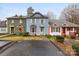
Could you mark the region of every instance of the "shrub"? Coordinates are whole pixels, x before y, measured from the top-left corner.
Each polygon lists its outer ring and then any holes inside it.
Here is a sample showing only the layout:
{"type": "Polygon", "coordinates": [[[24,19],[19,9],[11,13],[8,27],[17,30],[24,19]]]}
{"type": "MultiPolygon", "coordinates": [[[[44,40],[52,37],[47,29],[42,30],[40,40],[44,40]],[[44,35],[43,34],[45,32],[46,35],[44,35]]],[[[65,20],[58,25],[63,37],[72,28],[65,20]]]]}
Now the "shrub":
{"type": "Polygon", "coordinates": [[[21,34],[24,36],[28,36],[29,34],[29,32],[25,32],[21,34]]]}
{"type": "Polygon", "coordinates": [[[24,36],[28,36],[30,34],[27,32],[19,32],[15,35],[24,36]]]}
{"type": "Polygon", "coordinates": [[[73,35],[70,36],[71,39],[75,39],[77,37],[73,35]]]}
{"type": "Polygon", "coordinates": [[[72,47],[75,51],[77,54],[78,56],[79,54],[79,45],[77,44],[73,44],[72,47]]]}
{"type": "Polygon", "coordinates": [[[17,33],[15,34],[19,36],[23,34],[21,32],[17,32],[19,33],[17,33]]]}
{"type": "Polygon", "coordinates": [[[75,39],[76,37],[75,33],[70,33],[70,37],[71,39],[75,39]]]}
{"type": "Polygon", "coordinates": [[[56,41],[63,43],[64,41],[64,37],[62,36],[56,35],[58,36],[54,36],[56,37],[56,41]]]}
{"type": "Polygon", "coordinates": [[[26,32],[27,37],[29,34],[29,32],[26,32]]]}
{"type": "Polygon", "coordinates": [[[47,38],[52,40],[55,39],[55,36],[47,35],[45,35],[47,38]]]}
{"type": "Polygon", "coordinates": [[[48,37],[46,38],[51,38],[53,36],[49,35],[45,35],[48,37]]]}

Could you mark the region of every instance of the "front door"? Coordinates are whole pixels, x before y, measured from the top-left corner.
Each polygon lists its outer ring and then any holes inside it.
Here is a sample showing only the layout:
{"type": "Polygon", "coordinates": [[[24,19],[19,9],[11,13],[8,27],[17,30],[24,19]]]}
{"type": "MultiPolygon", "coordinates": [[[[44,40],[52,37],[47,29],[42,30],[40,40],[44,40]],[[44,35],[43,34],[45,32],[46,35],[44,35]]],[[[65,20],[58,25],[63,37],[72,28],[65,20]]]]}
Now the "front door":
{"type": "Polygon", "coordinates": [[[11,34],[14,34],[14,27],[11,27],[11,34]]]}
{"type": "Polygon", "coordinates": [[[35,35],[36,33],[36,26],[34,25],[33,24],[30,28],[31,34],[35,35]]]}

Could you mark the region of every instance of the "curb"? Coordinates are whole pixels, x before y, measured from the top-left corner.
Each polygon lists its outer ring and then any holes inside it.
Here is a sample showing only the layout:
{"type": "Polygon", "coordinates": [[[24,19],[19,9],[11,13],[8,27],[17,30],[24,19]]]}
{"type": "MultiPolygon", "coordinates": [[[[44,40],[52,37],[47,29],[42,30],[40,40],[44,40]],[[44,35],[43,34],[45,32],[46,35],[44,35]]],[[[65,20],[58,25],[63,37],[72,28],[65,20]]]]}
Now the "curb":
{"type": "Polygon", "coordinates": [[[17,42],[15,40],[14,42],[12,41],[6,44],[0,48],[0,53],[2,53],[3,52],[14,44],[17,42]]]}
{"type": "Polygon", "coordinates": [[[67,54],[62,50],[64,49],[62,49],[56,45],[53,41],[49,40],[54,46],[66,56],[71,56],[67,54]]]}

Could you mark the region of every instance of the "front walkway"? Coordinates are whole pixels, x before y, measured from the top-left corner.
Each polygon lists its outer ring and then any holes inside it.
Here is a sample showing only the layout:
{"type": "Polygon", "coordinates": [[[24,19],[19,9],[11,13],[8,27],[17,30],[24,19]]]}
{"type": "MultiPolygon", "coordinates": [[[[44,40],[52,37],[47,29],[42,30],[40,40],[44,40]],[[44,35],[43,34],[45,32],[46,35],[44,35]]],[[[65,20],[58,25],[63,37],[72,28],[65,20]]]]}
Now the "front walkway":
{"type": "Polygon", "coordinates": [[[64,43],[71,46],[75,43],[75,39],[66,39],[64,43]]]}

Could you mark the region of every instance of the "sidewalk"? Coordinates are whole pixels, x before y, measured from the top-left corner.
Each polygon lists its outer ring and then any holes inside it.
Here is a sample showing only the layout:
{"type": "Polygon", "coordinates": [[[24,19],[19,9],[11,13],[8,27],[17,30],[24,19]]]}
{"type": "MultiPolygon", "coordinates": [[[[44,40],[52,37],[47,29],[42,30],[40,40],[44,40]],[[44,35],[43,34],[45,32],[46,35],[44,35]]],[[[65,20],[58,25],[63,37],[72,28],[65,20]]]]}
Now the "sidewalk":
{"type": "MultiPolygon", "coordinates": [[[[0,40],[0,50],[8,45],[12,43],[12,41],[4,40],[0,40]]],[[[12,34],[8,34],[4,35],[1,35],[0,37],[3,37],[11,35],[12,34]]]]}
{"type": "Polygon", "coordinates": [[[3,37],[11,35],[12,34],[7,34],[5,35],[1,35],[0,37],[3,37]]]}
{"type": "Polygon", "coordinates": [[[12,41],[0,41],[0,47],[1,47],[6,44],[12,41]]]}
{"type": "Polygon", "coordinates": [[[75,39],[66,39],[64,42],[64,44],[70,45],[71,46],[75,43],[75,39]]]}
{"type": "Polygon", "coordinates": [[[11,43],[13,41],[0,41],[0,49],[1,49],[11,43]]]}

